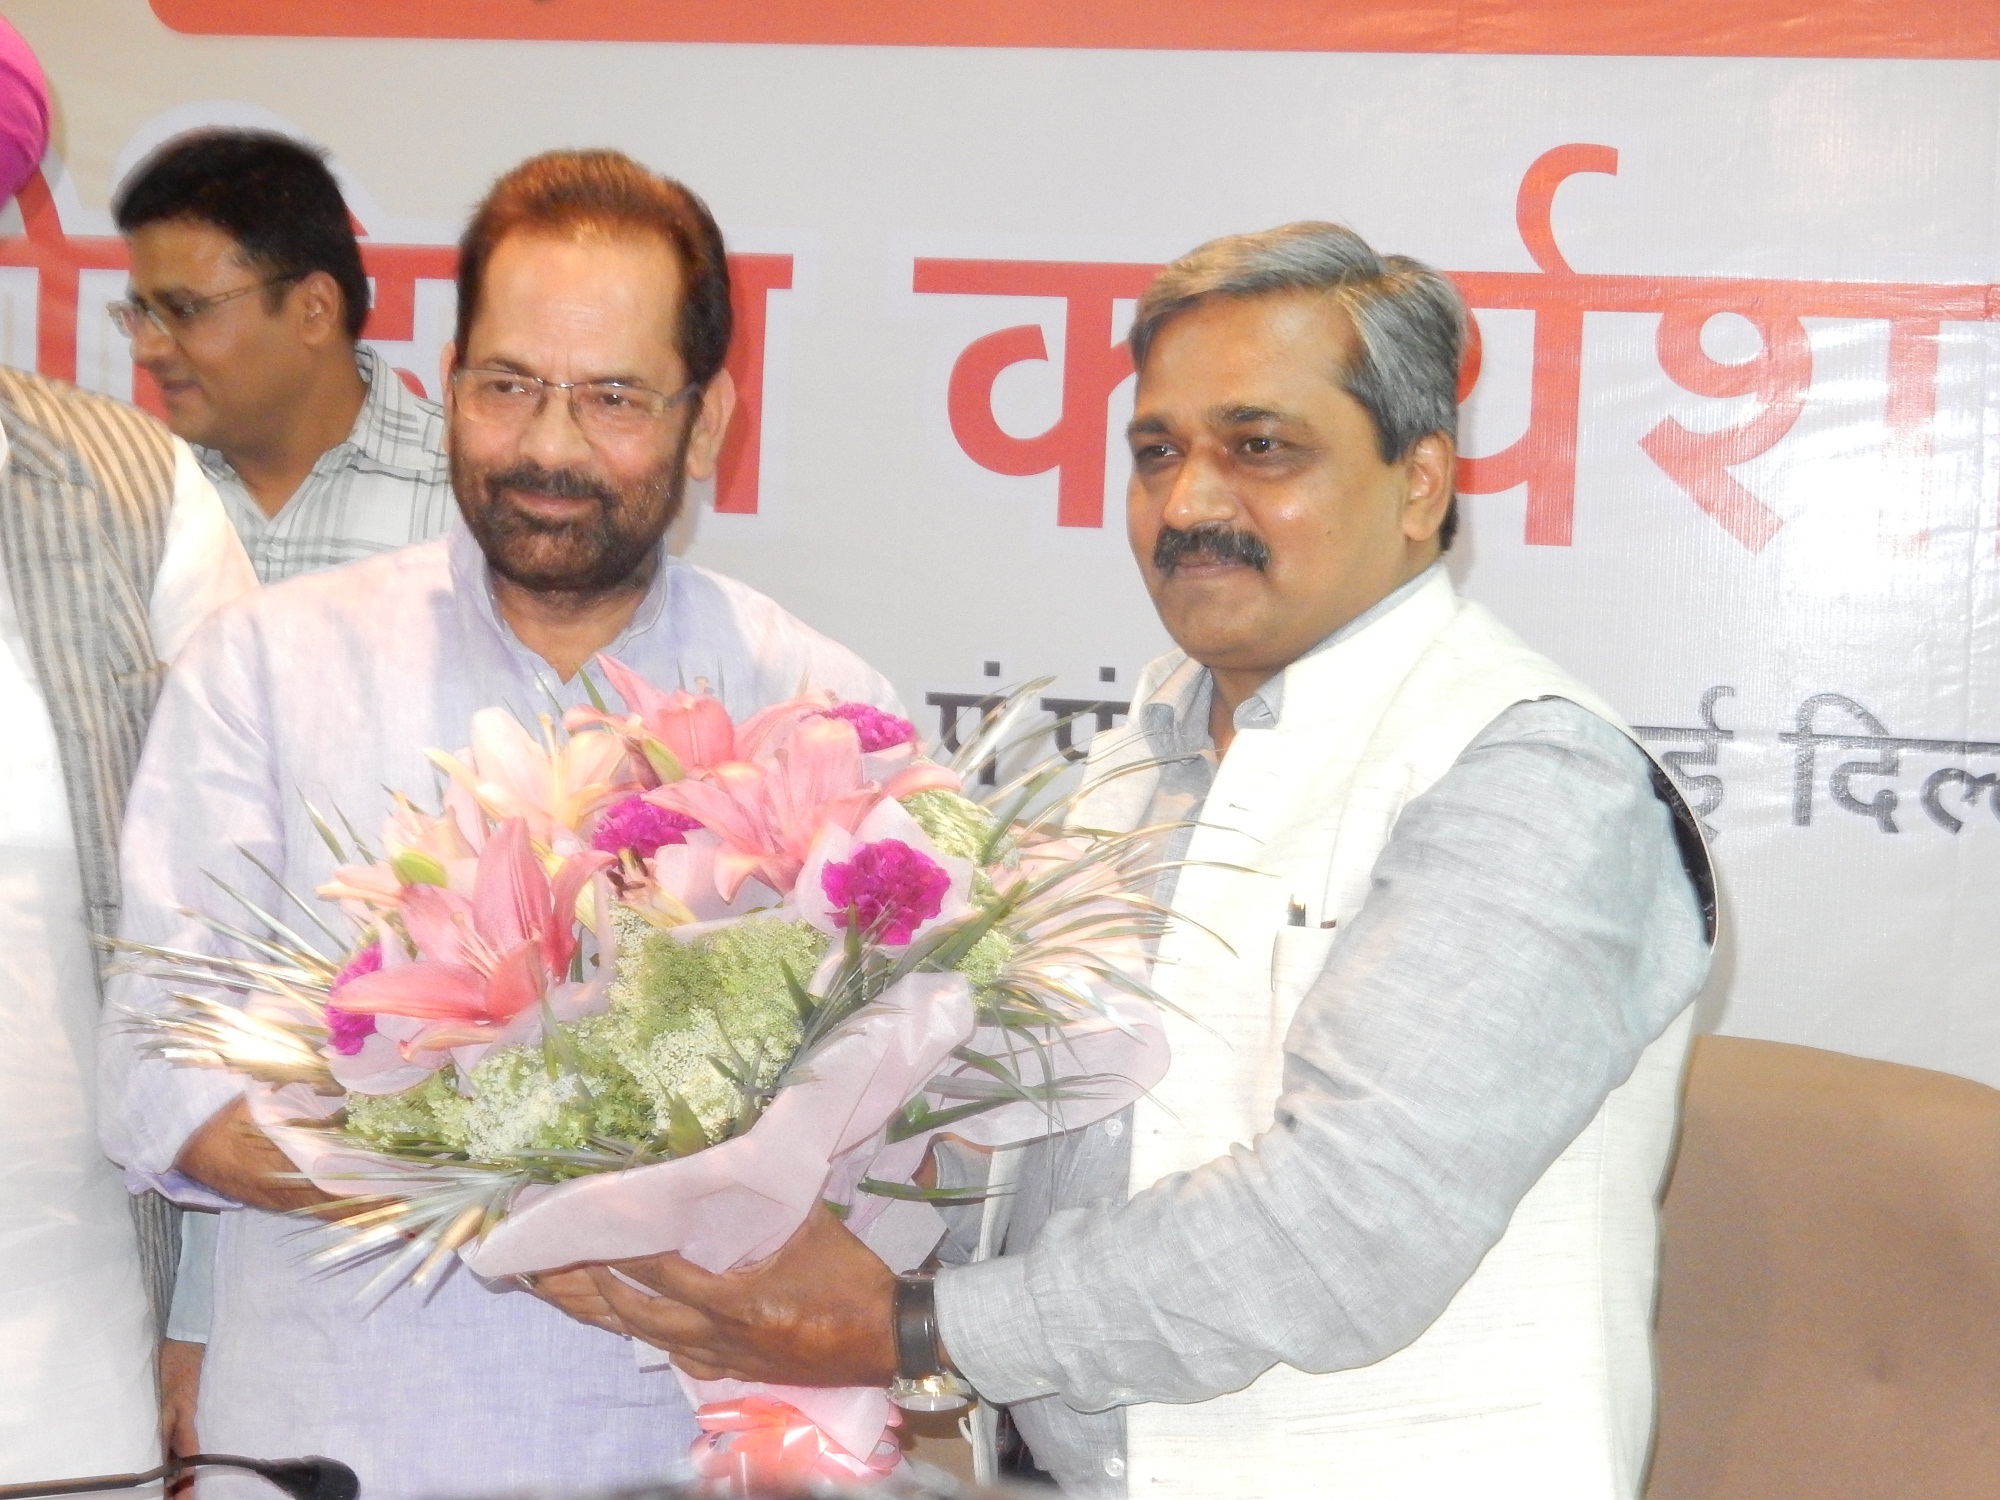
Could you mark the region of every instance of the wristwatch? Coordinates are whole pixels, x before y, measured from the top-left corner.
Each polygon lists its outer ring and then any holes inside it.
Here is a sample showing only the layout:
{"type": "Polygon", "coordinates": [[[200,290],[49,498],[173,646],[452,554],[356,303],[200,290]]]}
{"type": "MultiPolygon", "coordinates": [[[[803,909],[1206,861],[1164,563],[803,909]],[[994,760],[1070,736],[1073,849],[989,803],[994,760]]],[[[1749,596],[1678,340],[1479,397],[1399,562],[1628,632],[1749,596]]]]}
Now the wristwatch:
{"type": "Polygon", "coordinates": [[[888,1391],[889,1400],[902,1409],[920,1412],[951,1411],[970,1404],[975,1394],[955,1372],[948,1369],[940,1351],[933,1274],[927,1271],[898,1276],[892,1305],[897,1362],[896,1377],[888,1391]]]}

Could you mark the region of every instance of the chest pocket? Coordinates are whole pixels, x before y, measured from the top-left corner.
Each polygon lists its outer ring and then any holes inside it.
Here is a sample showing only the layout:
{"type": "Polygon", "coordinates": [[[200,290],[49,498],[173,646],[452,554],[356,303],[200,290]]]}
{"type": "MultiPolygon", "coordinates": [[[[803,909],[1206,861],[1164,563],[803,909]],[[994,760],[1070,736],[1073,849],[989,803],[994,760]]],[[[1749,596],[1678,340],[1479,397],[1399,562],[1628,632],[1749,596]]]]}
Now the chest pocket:
{"type": "Polygon", "coordinates": [[[1274,1037],[1281,1040],[1303,998],[1324,970],[1339,932],[1331,927],[1285,925],[1278,928],[1272,947],[1271,980],[1272,1030],[1274,1037]]]}

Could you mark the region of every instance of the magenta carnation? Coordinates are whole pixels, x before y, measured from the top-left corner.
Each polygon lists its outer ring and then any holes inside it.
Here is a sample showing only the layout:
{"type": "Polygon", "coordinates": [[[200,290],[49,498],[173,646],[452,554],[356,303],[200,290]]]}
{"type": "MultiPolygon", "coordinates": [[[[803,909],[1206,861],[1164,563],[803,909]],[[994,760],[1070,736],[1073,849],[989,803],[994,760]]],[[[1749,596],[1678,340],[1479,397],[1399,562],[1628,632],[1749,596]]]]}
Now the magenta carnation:
{"type": "Polygon", "coordinates": [[[826,716],[846,721],[856,729],[862,749],[866,754],[916,742],[916,729],[911,722],[864,703],[844,703],[825,711],[826,716]]]}
{"type": "Polygon", "coordinates": [[[822,890],[837,912],[849,913],[849,921],[864,933],[873,933],[883,945],[907,945],[918,926],[938,915],[951,883],[950,876],[938,863],[900,840],[886,839],[858,847],[849,861],[825,864],[821,878],[822,890]]]}
{"type": "Polygon", "coordinates": [[[382,967],[383,957],[380,941],[376,939],[357,951],[336,974],[330,987],[330,994],[336,994],[349,982],[362,976],[379,972],[382,967]]]}
{"type": "Polygon", "coordinates": [[[640,860],[650,859],[662,845],[685,843],[685,833],[701,826],[696,820],[685,815],[656,805],[636,794],[612,803],[602,814],[592,839],[592,849],[617,855],[629,850],[640,860]]]}
{"type": "MultiPolygon", "coordinates": [[[[366,1038],[378,1029],[374,1014],[350,1012],[330,1004],[324,1010],[332,1049],[341,1055],[352,1056],[360,1052],[366,1038]]],[[[361,976],[378,972],[382,966],[382,950],[379,940],[360,949],[337,973],[329,989],[329,996],[336,996],[347,983],[361,976]]]]}
{"type": "Polygon", "coordinates": [[[324,1012],[329,1034],[329,1042],[333,1051],[345,1057],[359,1054],[367,1037],[377,1031],[376,1017],[372,1014],[351,1012],[329,1005],[324,1012]]]}

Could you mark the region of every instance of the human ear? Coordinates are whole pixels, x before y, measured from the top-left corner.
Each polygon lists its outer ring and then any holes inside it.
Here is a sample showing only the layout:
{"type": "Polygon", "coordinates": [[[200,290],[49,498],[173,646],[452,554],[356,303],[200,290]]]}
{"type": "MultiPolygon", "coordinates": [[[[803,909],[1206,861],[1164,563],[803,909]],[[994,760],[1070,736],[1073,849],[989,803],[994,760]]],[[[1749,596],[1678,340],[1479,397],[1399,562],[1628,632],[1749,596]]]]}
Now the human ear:
{"type": "Polygon", "coordinates": [[[308,346],[317,347],[337,338],[345,340],[344,300],[338,283],[325,271],[313,271],[302,277],[296,285],[301,335],[308,346]]]}
{"type": "Polygon", "coordinates": [[[455,393],[451,377],[459,364],[455,341],[447,341],[441,349],[439,365],[439,392],[446,420],[445,432],[447,447],[449,447],[451,429],[455,413],[455,393]]]}
{"type": "Polygon", "coordinates": [[[737,402],[737,395],[731,374],[724,369],[718,371],[701,394],[699,407],[693,419],[694,429],[690,437],[685,464],[686,478],[697,481],[706,480],[714,474],[728,426],[737,402]]]}
{"type": "Polygon", "coordinates": [[[1413,544],[1435,539],[1448,511],[1455,489],[1455,443],[1443,432],[1435,432],[1418,439],[1402,463],[1406,488],[1402,517],[1402,533],[1413,544]]]}

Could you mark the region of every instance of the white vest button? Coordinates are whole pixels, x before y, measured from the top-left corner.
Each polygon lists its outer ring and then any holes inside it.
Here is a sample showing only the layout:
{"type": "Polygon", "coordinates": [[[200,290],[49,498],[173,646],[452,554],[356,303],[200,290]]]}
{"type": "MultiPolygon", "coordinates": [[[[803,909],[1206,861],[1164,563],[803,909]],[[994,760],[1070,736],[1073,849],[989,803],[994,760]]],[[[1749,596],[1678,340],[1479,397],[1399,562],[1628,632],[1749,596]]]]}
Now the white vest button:
{"type": "Polygon", "coordinates": [[[1116,1139],[1123,1135],[1124,1123],[1121,1117],[1113,1116],[1105,1121],[1103,1126],[1105,1134],[1112,1139],[1116,1139]]]}
{"type": "Polygon", "coordinates": [[[1103,1468],[1106,1474],[1114,1478],[1122,1477],[1125,1472],[1126,1466],[1125,1460],[1118,1456],[1112,1456],[1104,1459],[1103,1468]]]}

